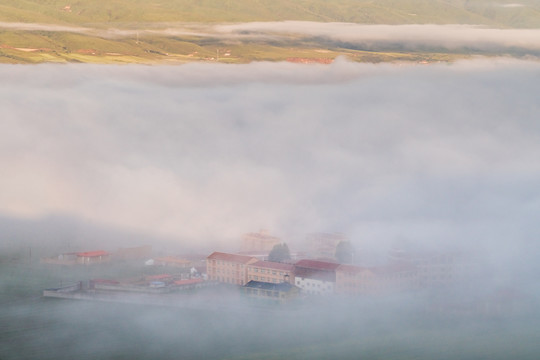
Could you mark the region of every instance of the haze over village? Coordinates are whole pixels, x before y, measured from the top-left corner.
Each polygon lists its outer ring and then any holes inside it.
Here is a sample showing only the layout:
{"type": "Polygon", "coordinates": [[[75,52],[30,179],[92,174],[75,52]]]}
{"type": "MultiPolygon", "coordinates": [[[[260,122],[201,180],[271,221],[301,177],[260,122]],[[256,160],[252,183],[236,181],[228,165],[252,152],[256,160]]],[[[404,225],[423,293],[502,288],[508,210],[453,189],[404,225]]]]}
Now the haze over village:
{"type": "Polygon", "coordinates": [[[0,359],[410,359],[539,359],[540,349],[539,226],[540,198],[540,7],[536,0],[509,3],[502,0],[379,1],[349,0],[202,1],[168,0],[153,2],[91,0],[77,3],[5,0],[0,12],[0,359]]]}

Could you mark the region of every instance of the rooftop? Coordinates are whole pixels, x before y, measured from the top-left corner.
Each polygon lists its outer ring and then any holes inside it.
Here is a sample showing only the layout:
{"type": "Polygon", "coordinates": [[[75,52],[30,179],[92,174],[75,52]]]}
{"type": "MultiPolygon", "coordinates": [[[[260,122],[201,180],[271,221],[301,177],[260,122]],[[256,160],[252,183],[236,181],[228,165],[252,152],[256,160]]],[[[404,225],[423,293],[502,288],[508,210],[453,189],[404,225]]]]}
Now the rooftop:
{"type": "Polygon", "coordinates": [[[95,251],[83,252],[78,252],[76,255],[79,257],[94,257],[105,256],[109,255],[109,253],[103,250],[99,250],[95,251]]]}
{"type": "Polygon", "coordinates": [[[320,270],[329,271],[335,271],[341,264],[333,262],[330,262],[314,260],[305,259],[297,262],[296,262],[295,266],[304,268],[320,270]]]}
{"type": "Polygon", "coordinates": [[[296,268],[295,275],[295,279],[301,278],[305,278],[322,281],[335,282],[336,278],[335,272],[324,270],[313,269],[307,268],[296,268]]]}
{"type": "Polygon", "coordinates": [[[227,253],[218,252],[214,252],[206,258],[209,260],[219,260],[231,262],[241,263],[246,264],[250,262],[250,261],[254,261],[257,259],[256,258],[249,256],[240,255],[227,253]]]}
{"type": "Polygon", "coordinates": [[[250,267],[254,267],[267,268],[286,271],[293,271],[294,269],[294,265],[285,263],[281,263],[268,261],[258,261],[250,265],[250,267]]]}

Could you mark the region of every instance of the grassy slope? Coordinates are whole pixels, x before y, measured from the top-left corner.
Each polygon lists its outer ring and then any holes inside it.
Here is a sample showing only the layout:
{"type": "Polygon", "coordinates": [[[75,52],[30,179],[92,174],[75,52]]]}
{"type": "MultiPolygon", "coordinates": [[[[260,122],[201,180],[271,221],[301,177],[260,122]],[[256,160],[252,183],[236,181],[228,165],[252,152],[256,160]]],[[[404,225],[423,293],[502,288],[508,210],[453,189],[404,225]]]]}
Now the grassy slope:
{"type": "MultiPolygon", "coordinates": [[[[294,20],[350,22],[373,24],[397,24],[424,23],[447,24],[482,24],[492,27],[517,27],[540,28],[540,4],[535,0],[519,1],[528,6],[503,8],[504,0],[278,0],[53,0],[3,0],[0,6],[0,21],[68,25],[101,28],[132,28],[168,22],[232,22],[294,20]]],[[[181,62],[197,60],[211,60],[220,48],[232,47],[217,41],[184,38],[146,37],[137,42],[135,38],[107,39],[85,35],[39,31],[19,31],[0,29],[0,62],[31,63],[48,61],[119,62],[140,62],[147,63],[167,61],[181,62]],[[18,50],[13,48],[42,49],[31,52],[18,50]]],[[[283,60],[290,57],[320,58],[350,55],[359,61],[418,60],[444,60],[449,55],[431,54],[401,54],[375,53],[365,54],[348,49],[324,49],[331,51],[322,57],[316,50],[324,45],[299,44],[290,50],[262,43],[236,45],[230,57],[220,59],[229,62],[245,62],[253,60],[283,60]]]]}
{"type": "Polygon", "coordinates": [[[104,24],[134,22],[229,22],[299,20],[397,24],[414,23],[467,23],[517,27],[540,27],[540,4],[534,0],[519,1],[525,7],[505,8],[497,5],[509,2],[502,0],[371,0],[183,0],[78,0],[74,1],[58,0],[3,0],[0,6],[0,21],[39,22],[81,24],[104,24]],[[70,6],[69,11],[64,10],[66,4],[70,6]]]}

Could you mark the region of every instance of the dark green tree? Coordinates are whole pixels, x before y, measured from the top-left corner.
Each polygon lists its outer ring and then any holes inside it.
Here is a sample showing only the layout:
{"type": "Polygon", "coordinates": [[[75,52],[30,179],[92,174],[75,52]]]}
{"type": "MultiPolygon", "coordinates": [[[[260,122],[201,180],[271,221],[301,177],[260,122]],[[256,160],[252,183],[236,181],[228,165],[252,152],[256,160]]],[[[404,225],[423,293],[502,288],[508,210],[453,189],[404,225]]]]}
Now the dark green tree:
{"type": "Polygon", "coordinates": [[[274,245],[274,246],[270,252],[268,258],[269,261],[278,262],[282,262],[290,259],[290,252],[288,247],[286,243],[282,243],[284,244],[278,244],[274,245]]]}
{"type": "Polygon", "coordinates": [[[339,263],[346,264],[350,264],[353,262],[353,258],[355,253],[355,249],[349,241],[340,241],[336,247],[336,249],[335,256],[339,263]]]}

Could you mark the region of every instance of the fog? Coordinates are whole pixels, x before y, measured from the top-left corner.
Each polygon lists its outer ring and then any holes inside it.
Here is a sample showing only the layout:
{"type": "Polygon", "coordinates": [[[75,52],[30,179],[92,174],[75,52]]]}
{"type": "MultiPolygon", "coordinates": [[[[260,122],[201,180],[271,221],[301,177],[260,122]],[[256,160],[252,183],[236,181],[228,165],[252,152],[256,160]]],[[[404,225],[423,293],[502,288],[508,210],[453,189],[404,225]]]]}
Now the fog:
{"type": "Polygon", "coordinates": [[[180,66],[0,65],[0,164],[0,238],[3,246],[32,244],[67,251],[153,243],[187,251],[194,248],[238,250],[240,234],[264,228],[293,245],[312,232],[342,232],[360,251],[385,253],[394,244],[412,243],[420,249],[459,250],[473,254],[469,281],[454,288],[378,297],[316,301],[294,309],[253,308],[233,295],[226,308],[205,307],[205,300],[226,297],[227,291],[190,299],[181,307],[125,305],[39,298],[37,290],[57,285],[59,280],[101,278],[112,268],[87,267],[73,270],[10,261],[2,247],[0,288],[2,303],[0,336],[0,359],[32,358],[344,358],[412,357],[423,358],[534,358],[538,353],[537,265],[540,162],[540,63],[503,59],[485,59],[433,65],[379,65],[351,63],[340,59],[331,65],[301,65],[286,63],[255,63],[247,65],[192,64],[180,66]],[[470,302],[503,286],[518,293],[514,311],[491,316],[464,313],[449,317],[428,311],[432,304],[470,302]],[[73,249],[76,242],[88,245],[85,249],[73,249]]]}
{"type": "MultiPolygon", "coordinates": [[[[412,51],[423,50],[444,52],[445,51],[455,51],[464,53],[477,52],[501,53],[539,56],[540,44],[540,29],[525,29],[491,28],[483,25],[469,24],[452,24],[446,25],[430,24],[374,25],[335,22],[325,23],[305,21],[283,21],[275,22],[225,23],[212,25],[196,23],[159,23],[144,27],[139,24],[128,24],[130,28],[117,28],[111,27],[107,29],[32,23],[20,23],[0,22],[0,28],[12,30],[80,33],[107,38],[130,38],[150,36],[185,37],[194,37],[219,41],[225,44],[243,42],[271,42],[275,44],[306,43],[309,47],[315,43],[324,48],[331,47],[357,48],[363,50],[381,51],[386,50],[412,51]]],[[[507,4],[504,6],[518,6],[518,4],[507,4]]]]}
{"type": "Polygon", "coordinates": [[[539,174],[539,63],[496,59],[427,66],[403,65],[366,65],[338,61],[330,66],[301,66],[293,64],[258,63],[247,65],[219,65],[197,64],[173,67],[66,65],[1,66],[0,104],[3,109],[0,156],[5,176],[0,177],[0,211],[7,216],[37,218],[56,213],[82,218],[93,222],[183,239],[228,241],[247,231],[265,228],[287,237],[301,236],[312,231],[341,231],[359,242],[374,244],[401,236],[424,242],[496,242],[501,246],[533,241],[539,234],[534,218],[539,208],[537,183],[539,174]]]}
{"type": "Polygon", "coordinates": [[[304,36],[325,38],[336,41],[345,42],[371,47],[386,45],[398,46],[410,49],[424,47],[455,50],[464,48],[468,49],[491,50],[498,48],[518,48],[534,50],[540,49],[540,29],[496,29],[475,25],[446,25],[424,24],[396,25],[371,25],[348,23],[324,23],[297,21],[286,21],[284,22],[257,22],[237,24],[215,25],[215,31],[226,34],[242,36],[260,36],[279,35],[286,36],[292,34],[296,34],[304,36]]]}

